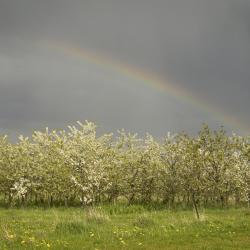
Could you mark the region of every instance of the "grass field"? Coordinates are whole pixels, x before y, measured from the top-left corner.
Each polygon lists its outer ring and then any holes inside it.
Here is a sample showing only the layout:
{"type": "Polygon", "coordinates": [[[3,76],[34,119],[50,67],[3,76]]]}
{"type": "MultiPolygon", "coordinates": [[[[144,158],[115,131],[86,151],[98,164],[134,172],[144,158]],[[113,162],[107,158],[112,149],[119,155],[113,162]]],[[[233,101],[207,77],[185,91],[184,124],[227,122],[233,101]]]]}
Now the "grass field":
{"type": "Polygon", "coordinates": [[[81,249],[94,249],[98,250],[107,249],[146,249],[150,250],[157,249],[250,249],[250,210],[245,208],[237,209],[208,209],[202,212],[202,217],[200,221],[197,221],[192,210],[182,210],[174,211],[162,209],[151,209],[140,206],[118,206],[103,206],[85,210],[78,208],[55,208],[45,209],[37,208],[9,209],[0,208],[0,249],[72,249],[76,250],[81,249]]]}

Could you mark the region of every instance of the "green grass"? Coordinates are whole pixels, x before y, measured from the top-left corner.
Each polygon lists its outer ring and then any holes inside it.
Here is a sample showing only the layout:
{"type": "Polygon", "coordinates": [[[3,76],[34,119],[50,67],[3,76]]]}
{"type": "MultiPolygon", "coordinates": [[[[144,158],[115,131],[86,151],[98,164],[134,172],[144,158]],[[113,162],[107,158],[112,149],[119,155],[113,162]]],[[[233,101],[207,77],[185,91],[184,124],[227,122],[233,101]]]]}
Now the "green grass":
{"type": "Polygon", "coordinates": [[[245,208],[233,209],[210,209],[203,211],[201,220],[198,222],[192,210],[181,210],[175,211],[160,209],[152,209],[141,206],[135,206],[115,205],[113,206],[103,206],[85,210],[78,208],[59,208],[43,209],[39,208],[11,209],[0,208],[0,249],[72,249],[76,250],[81,249],[96,249],[100,250],[107,249],[147,249],[149,250],[160,249],[250,249],[250,210],[245,208]]]}

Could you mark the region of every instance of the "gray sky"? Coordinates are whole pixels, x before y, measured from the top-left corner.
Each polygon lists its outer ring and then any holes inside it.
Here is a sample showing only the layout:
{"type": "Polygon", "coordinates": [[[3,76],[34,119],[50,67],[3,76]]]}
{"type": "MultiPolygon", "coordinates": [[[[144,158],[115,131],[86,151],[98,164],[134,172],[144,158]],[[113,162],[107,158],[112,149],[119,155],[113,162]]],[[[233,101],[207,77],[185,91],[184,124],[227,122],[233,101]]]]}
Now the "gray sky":
{"type": "Polygon", "coordinates": [[[182,130],[195,133],[204,121],[212,127],[223,125],[230,130],[242,133],[250,132],[250,118],[249,114],[250,96],[250,0],[94,0],[0,0],[0,132],[12,134],[25,133],[48,126],[54,128],[62,128],[77,121],[91,120],[100,127],[100,131],[110,132],[123,127],[131,132],[150,133],[158,137],[165,135],[168,131],[175,132],[182,130]],[[50,49],[42,41],[59,42],[87,50],[113,58],[113,62],[121,62],[127,64],[132,68],[138,67],[164,79],[185,91],[191,92],[195,102],[206,102],[210,107],[210,112],[198,105],[194,105],[167,92],[163,93],[145,84],[142,79],[127,75],[105,64],[96,64],[83,58],[69,55],[63,51],[50,49]],[[222,116],[231,116],[236,122],[225,121],[222,116]]]}

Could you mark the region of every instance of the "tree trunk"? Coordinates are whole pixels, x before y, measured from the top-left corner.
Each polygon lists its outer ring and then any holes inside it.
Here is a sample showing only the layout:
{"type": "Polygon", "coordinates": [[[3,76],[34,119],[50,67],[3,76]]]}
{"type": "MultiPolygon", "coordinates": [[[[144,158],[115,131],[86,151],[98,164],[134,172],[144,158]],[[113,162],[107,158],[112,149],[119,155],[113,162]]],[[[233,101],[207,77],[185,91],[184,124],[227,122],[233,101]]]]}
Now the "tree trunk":
{"type": "Polygon", "coordinates": [[[192,194],[192,200],[196,215],[196,216],[199,221],[200,217],[200,216],[197,205],[195,198],[195,196],[196,195],[192,194]]]}

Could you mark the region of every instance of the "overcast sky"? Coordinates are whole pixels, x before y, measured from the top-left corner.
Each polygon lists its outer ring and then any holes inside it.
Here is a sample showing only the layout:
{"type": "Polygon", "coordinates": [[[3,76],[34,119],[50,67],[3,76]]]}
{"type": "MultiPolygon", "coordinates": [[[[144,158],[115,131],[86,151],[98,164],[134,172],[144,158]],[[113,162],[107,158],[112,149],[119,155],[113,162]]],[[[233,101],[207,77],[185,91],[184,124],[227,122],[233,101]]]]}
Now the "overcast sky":
{"type": "Polygon", "coordinates": [[[110,132],[123,127],[131,132],[150,133],[158,137],[165,135],[168,131],[175,132],[181,131],[196,132],[204,121],[214,128],[223,124],[227,129],[242,133],[250,132],[250,0],[244,0],[0,0],[0,132],[14,135],[18,133],[29,134],[32,130],[46,127],[61,128],[78,120],[88,120],[96,122],[101,131],[110,132]],[[163,79],[192,94],[196,103],[203,101],[209,106],[210,111],[169,93],[160,91],[143,83],[144,80],[129,76],[105,63],[99,64],[48,47],[43,41],[53,41],[73,46],[112,58],[113,62],[121,62],[133,68],[140,68],[163,79]],[[222,115],[232,117],[236,122],[225,121],[222,115]]]}

